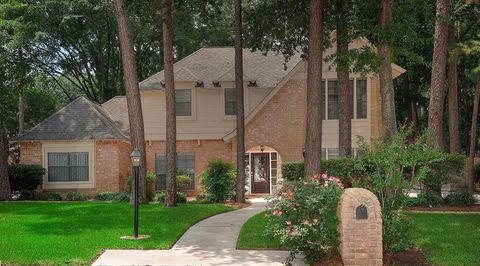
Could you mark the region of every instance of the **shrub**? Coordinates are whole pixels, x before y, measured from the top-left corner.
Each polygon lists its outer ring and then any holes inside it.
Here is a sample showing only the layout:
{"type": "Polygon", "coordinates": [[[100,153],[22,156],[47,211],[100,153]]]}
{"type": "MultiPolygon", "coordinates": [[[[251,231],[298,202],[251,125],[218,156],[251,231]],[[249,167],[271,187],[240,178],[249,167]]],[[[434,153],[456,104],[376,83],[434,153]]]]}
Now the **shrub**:
{"type": "MultiPolygon", "coordinates": [[[[166,194],[163,190],[162,192],[157,192],[154,198],[154,202],[164,203],[165,201],[166,194]]],[[[181,192],[177,192],[176,195],[176,199],[177,203],[186,203],[187,201],[187,197],[185,193],[181,192]]]]}
{"type": "Polygon", "coordinates": [[[36,189],[40,184],[45,173],[45,169],[38,165],[15,164],[8,166],[8,173],[11,189],[12,191],[16,191],[27,190],[32,191],[36,189]]]}
{"type": "Polygon", "coordinates": [[[467,191],[457,191],[450,193],[445,199],[445,201],[450,205],[463,205],[467,206],[475,204],[475,200],[473,195],[474,194],[467,191]]]}
{"type": "Polygon", "coordinates": [[[62,196],[61,194],[56,192],[51,192],[53,193],[48,193],[47,198],[48,201],[59,201],[63,200],[62,196]]]}
{"type": "Polygon", "coordinates": [[[443,203],[444,201],[441,195],[434,193],[425,191],[418,194],[416,198],[413,198],[413,197],[409,199],[410,203],[410,205],[417,206],[429,207],[436,206],[443,203]]]}
{"type": "Polygon", "coordinates": [[[282,175],[285,180],[289,180],[290,181],[303,178],[304,172],[304,162],[283,162],[281,168],[282,166],[282,175]]]}
{"type": "Polygon", "coordinates": [[[336,213],[339,200],[343,191],[341,182],[336,178],[323,175],[319,178],[306,178],[302,180],[286,181],[283,186],[273,197],[271,201],[268,205],[268,209],[265,216],[269,223],[267,230],[267,234],[279,238],[282,243],[290,249],[289,263],[293,260],[298,253],[304,254],[307,261],[312,264],[318,261],[322,256],[329,255],[336,251],[339,244],[339,234],[337,230],[338,222],[338,218],[336,213]]]}
{"type": "Polygon", "coordinates": [[[176,178],[177,188],[182,191],[183,190],[189,189],[191,186],[192,182],[191,177],[185,174],[180,174],[176,176],[176,178]]]}
{"type": "Polygon", "coordinates": [[[235,194],[235,184],[236,182],[235,177],[236,177],[234,165],[230,162],[218,159],[215,159],[209,162],[206,170],[201,176],[201,183],[203,190],[207,193],[211,194],[214,201],[217,202],[221,202],[232,198],[235,194]]]}
{"type": "Polygon", "coordinates": [[[129,202],[130,200],[130,193],[126,192],[118,192],[116,193],[115,193],[114,197],[114,201],[121,202],[129,202]]]}
{"type": "Polygon", "coordinates": [[[65,196],[65,200],[70,201],[85,201],[87,199],[86,195],[82,193],[72,192],[67,192],[65,196]]]}
{"type": "MultiPolygon", "coordinates": [[[[147,184],[150,184],[155,183],[158,178],[156,174],[151,172],[147,172],[146,175],[147,184]]],[[[132,184],[133,177],[131,176],[127,176],[127,191],[130,192],[131,192],[132,184]]]]}
{"type": "Polygon", "coordinates": [[[215,201],[213,196],[211,194],[202,192],[196,195],[196,202],[199,203],[213,203],[215,201]]]}
{"type": "Polygon", "coordinates": [[[129,202],[130,198],[130,193],[126,192],[101,192],[103,193],[99,193],[94,196],[94,200],[101,201],[108,201],[125,202],[129,202]]]}

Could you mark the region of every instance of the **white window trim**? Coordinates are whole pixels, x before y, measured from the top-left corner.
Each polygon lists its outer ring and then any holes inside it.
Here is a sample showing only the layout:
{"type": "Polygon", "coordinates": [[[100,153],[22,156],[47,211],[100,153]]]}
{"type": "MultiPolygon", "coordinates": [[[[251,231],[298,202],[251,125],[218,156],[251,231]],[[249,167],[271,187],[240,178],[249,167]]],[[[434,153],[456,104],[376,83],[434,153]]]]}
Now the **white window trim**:
{"type": "Polygon", "coordinates": [[[236,115],[227,115],[225,114],[226,109],[225,92],[226,89],[236,89],[233,87],[224,87],[221,89],[222,105],[222,114],[224,118],[225,119],[232,120],[236,119],[236,115]]]}
{"type": "Polygon", "coordinates": [[[95,145],[92,141],[92,143],[69,143],[47,144],[42,144],[43,166],[46,172],[43,178],[43,189],[76,189],[95,188],[95,145]],[[64,153],[77,152],[87,152],[88,154],[89,180],[87,181],[55,182],[48,182],[48,153],[56,153],[58,152],[64,153]]]}
{"type": "Polygon", "coordinates": [[[176,116],[176,120],[184,120],[182,121],[189,120],[196,120],[196,89],[194,88],[177,88],[174,90],[191,90],[191,115],[189,116],[176,116]]]}
{"type": "MultiPolygon", "coordinates": [[[[368,77],[363,78],[361,77],[349,77],[349,80],[353,80],[354,87],[353,90],[353,113],[353,117],[352,121],[366,121],[370,119],[370,108],[371,104],[370,99],[370,81],[368,77]],[[358,119],[357,116],[357,80],[365,80],[366,82],[366,87],[367,107],[367,117],[358,119]]],[[[336,78],[326,78],[323,80],[325,88],[324,93],[324,114],[324,120],[331,121],[337,121],[340,119],[329,119],[328,116],[328,81],[331,80],[339,80],[336,78]]]]}

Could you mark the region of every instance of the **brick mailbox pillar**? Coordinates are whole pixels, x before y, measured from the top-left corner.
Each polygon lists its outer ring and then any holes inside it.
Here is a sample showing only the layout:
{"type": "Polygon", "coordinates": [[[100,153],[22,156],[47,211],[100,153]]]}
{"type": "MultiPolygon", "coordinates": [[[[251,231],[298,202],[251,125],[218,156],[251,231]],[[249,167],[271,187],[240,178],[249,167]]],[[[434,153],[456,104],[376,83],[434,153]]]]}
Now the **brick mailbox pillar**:
{"type": "Polygon", "coordinates": [[[382,228],[381,208],[377,197],[371,192],[365,189],[359,188],[347,188],[341,197],[337,210],[339,221],[340,244],[339,251],[345,266],[354,265],[383,265],[382,228]]]}

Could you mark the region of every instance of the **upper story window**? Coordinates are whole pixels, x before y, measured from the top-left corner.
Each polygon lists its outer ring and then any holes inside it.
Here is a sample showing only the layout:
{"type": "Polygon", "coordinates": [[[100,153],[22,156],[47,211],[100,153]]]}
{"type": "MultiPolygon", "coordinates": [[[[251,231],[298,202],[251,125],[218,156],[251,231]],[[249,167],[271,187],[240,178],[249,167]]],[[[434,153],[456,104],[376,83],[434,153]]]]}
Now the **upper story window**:
{"type": "Polygon", "coordinates": [[[176,89],[175,92],[175,100],[176,116],[192,116],[192,90],[190,89],[176,89]]]}
{"type": "Polygon", "coordinates": [[[228,116],[232,116],[236,115],[236,92],[235,88],[225,88],[224,91],[225,115],[228,116]]]}
{"type": "MultiPolygon", "coordinates": [[[[352,91],[352,119],[367,119],[367,81],[364,79],[350,79],[349,83],[349,87],[352,91]]],[[[326,83],[327,83],[327,93],[326,91],[327,102],[326,114],[327,119],[332,120],[339,119],[339,97],[338,80],[334,79],[328,79],[326,83]]],[[[325,86],[325,82],[321,85],[325,86]]]]}

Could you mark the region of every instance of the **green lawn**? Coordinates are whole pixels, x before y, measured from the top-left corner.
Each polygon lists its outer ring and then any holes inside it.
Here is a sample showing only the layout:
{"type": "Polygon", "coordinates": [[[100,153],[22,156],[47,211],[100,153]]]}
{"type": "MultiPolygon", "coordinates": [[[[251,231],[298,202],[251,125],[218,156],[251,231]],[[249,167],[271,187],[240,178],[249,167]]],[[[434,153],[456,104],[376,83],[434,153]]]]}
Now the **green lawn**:
{"type": "MultiPolygon", "coordinates": [[[[447,213],[410,213],[413,224],[413,240],[415,245],[423,249],[433,265],[480,265],[480,214],[468,214],[461,213],[457,214],[447,213]]],[[[278,249],[282,247],[278,239],[274,239],[264,236],[262,232],[267,225],[262,213],[253,217],[242,227],[239,239],[237,244],[237,248],[242,249],[252,249],[256,248],[269,249],[278,249]]]]}
{"type": "Polygon", "coordinates": [[[30,264],[37,262],[48,264],[54,263],[59,264],[74,261],[85,263],[89,263],[104,249],[134,248],[143,249],[166,249],[172,246],[179,237],[192,225],[198,221],[212,215],[231,210],[231,207],[220,205],[198,204],[182,204],[175,208],[166,209],[161,205],[144,205],[140,207],[139,233],[151,235],[151,239],[138,241],[130,240],[120,240],[121,236],[132,234],[133,216],[133,207],[125,203],[79,202],[13,202],[11,203],[0,203],[0,263],[11,263],[30,264]]]}

